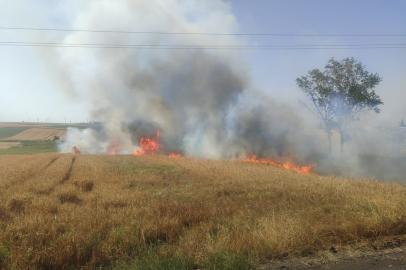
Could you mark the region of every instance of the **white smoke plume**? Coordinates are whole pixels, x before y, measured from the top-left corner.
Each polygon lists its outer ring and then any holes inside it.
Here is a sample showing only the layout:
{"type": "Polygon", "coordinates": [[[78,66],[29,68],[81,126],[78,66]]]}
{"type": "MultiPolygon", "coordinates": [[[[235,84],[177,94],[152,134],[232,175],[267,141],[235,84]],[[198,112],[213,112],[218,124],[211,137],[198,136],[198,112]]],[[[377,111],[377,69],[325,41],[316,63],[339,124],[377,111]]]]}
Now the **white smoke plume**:
{"type": "MultiPolygon", "coordinates": [[[[254,88],[251,83],[248,63],[239,50],[177,49],[137,48],[58,48],[53,51],[41,51],[49,57],[44,57],[67,94],[89,101],[92,105],[89,109],[94,120],[102,119],[103,125],[102,129],[79,130],[69,129],[65,141],[59,147],[60,152],[70,152],[75,145],[85,154],[108,154],[115,141],[119,144],[118,154],[129,154],[139,149],[140,137],[155,135],[159,129],[161,145],[160,153],[167,154],[173,151],[188,156],[206,158],[243,158],[251,154],[261,157],[294,157],[304,165],[317,162],[316,172],[351,177],[377,177],[383,179],[403,179],[405,174],[396,164],[404,163],[404,159],[372,159],[364,155],[366,148],[370,152],[373,145],[383,145],[384,139],[363,135],[360,142],[352,145],[350,156],[342,157],[332,157],[325,154],[326,143],[317,136],[311,136],[303,125],[302,119],[292,106],[277,101],[264,90],[254,88]]],[[[66,28],[82,29],[185,33],[237,33],[240,28],[229,3],[221,0],[125,0],[119,1],[103,0],[99,1],[63,1],[61,10],[69,10],[66,16],[71,24],[66,28]]],[[[137,34],[70,32],[62,42],[78,44],[118,44],[203,46],[239,46],[247,44],[247,40],[237,36],[137,34]]]]}
{"type": "MultiPolygon", "coordinates": [[[[253,153],[276,156],[297,152],[298,132],[301,120],[285,106],[275,103],[264,91],[251,89],[248,64],[238,51],[194,49],[187,50],[138,48],[124,49],[103,49],[59,48],[57,52],[60,66],[69,81],[61,83],[82,97],[91,100],[93,104],[92,113],[94,119],[102,119],[104,125],[103,136],[97,134],[101,132],[69,130],[66,141],[60,147],[60,151],[67,152],[75,145],[87,153],[106,153],[110,140],[117,140],[123,153],[129,152],[138,147],[140,137],[155,134],[157,130],[161,131],[164,150],[180,152],[188,156],[214,158],[227,158],[253,153]]],[[[80,4],[73,14],[72,29],[137,29],[141,31],[198,32],[236,33],[239,27],[229,4],[219,0],[196,1],[182,0],[144,0],[110,1],[104,0],[80,4]]],[[[66,37],[65,42],[82,44],[93,43],[109,44],[190,45],[226,45],[233,46],[244,45],[245,41],[235,36],[171,35],[99,33],[73,32],[66,37]]]]}

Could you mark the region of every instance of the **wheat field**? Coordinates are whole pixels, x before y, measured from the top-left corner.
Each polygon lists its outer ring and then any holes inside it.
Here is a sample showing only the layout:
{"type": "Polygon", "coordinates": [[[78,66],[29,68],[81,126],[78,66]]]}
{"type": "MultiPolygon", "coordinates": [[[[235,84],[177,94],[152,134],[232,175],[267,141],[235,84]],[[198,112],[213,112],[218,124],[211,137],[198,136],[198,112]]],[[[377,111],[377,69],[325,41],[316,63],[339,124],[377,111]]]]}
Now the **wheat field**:
{"type": "Polygon", "coordinates": [[[393,183],[389,184],[366,180],[344,179],[308,174],[301,174],[270,165],[224,160],[205,160],[159,156],[134,156],[130,155],[98,156],[50,153],[34,155],[0,156],[0,269],[252,269],[260,261],[310,254],[333,246],[338,247],[362,242],[370,243],[382,237],[406,234],[406,186],[393,183]]]}

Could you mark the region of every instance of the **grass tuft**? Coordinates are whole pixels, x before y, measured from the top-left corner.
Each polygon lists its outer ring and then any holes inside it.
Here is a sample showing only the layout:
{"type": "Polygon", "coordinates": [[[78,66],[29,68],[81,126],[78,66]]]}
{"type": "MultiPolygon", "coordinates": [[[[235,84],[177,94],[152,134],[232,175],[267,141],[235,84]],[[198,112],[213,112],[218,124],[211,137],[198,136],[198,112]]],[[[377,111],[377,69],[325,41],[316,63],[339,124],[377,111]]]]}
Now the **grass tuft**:
{"type": "Polygon", "coordinates": [[[57,195],[59,199],[62,204],[67,203],[79,204],[80,203],[83,201],[79,196],[77,189],[72,185],[64,185],[58,188],[57,195]]]}
{"type": "Polygon", "coordinates": [[[14,212],[21,213],[25,211],[25,207],[28,201],[27,199],[23,198],[12,198],[12,199],[8,201],[7,207],[10,211],[14,212]]]}
{"type": "Polygon", "coordinates": [[[74,183],[77,188],[81,191],[84,192],[88,192],[92,191],[94,184],[94,182],[93,181],[85,180],[81,180],[79,181],[75,181],[74,183]]]}

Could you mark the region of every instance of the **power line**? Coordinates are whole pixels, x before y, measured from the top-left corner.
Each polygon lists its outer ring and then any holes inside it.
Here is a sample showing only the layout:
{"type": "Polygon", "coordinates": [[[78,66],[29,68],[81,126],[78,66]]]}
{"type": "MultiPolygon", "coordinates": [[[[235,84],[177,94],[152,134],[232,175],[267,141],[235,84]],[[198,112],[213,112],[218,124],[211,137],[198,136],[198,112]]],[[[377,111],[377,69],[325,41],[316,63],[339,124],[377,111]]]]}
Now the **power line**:
{"type": "Polygon", "coordinates": [[[170,44],[120,44],[98,43],[64,43],[42,42],[31,42],[9,41],[0,41],[0,44],[13,44],[36,45],[64,46],[87,46],[91,47],[95,46],[118,47],[160,47],[169,48],[173,47],[188,48],[248,48],[261,48],[284,47],[355,47],[378,46],[406,46],[406,43],[385,44],[313,44],[291,45],[252,45],[254,46],[246,45],[238,45],[240,46],[232,45],[192,45],[170,44]]]}
{"type": "Polygon", "coordinates": [[[99,30],[77,29],[46,28],[39,28],[17,27],[0,27],[0,30],[16,30],[39,31],[46,31],[69,32],[77,32],[100,33],[106,33],[129,34],[145,34],[168,35],[195,35],[218,36],[270,36],[293,37],[405,37],[406,34],[302,34],[280,33],[219,33],[197,32],[171,32],[149,31],[135,31],[113,30],[99,30]]]}
{"type": "Polygon", "coordinates": [[[207,46],[189,45],[167,45],[145,44],[118,44],[76,43],[45,43],[23,42],[0,42],[0,46],[21,47],[44,47],[67,48],[78,48],[101,49],[157,49],[180,50],[195,50],[199,49],[204,50],[311,50],[322,49],[326,50],[345,49],[402,49],[406,48],[406,44],[359,44],[337,45],[271,45],[249,46],[235,46],[231,45],[217,46],[213,46],[205,45],[207,46]]]}

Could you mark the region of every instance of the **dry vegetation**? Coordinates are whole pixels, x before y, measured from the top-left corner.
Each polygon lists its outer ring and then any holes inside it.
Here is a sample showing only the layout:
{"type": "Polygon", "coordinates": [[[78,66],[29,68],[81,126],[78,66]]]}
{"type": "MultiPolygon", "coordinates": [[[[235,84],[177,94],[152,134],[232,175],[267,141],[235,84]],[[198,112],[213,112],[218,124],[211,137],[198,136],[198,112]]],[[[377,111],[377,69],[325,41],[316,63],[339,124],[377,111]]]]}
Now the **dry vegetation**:
{"type": "Polygon", "coordinates": [[[9,140],[51,140],[56,136],[60,137],[61,138],[65,137],[66,133],[66,129],[48,128],[33,128],[22,131],[21,133],[20,133],[13,136],[9,138],[6,139],[9,140]]]}
{"type": "Polygon", "coordinates": [[[2,269],[91,269],[99,267],[126,269],[249,269],[260,260],[307,254],[331,247],[378,239],[385,236],[406,234],[406,188],[402,185],[299,174],[269,165],[231,161],[216,161],[158,156],[79,156],[52,153],[32,156],[0,156],[0,225],[0,261],[2,269]]]}
{"type": "Polygon", "coordinates": [[[15,147],[19,147],[21,146],[21,142],[0,142],[0,150],[9,149],[7,148],[15,147]]]}

